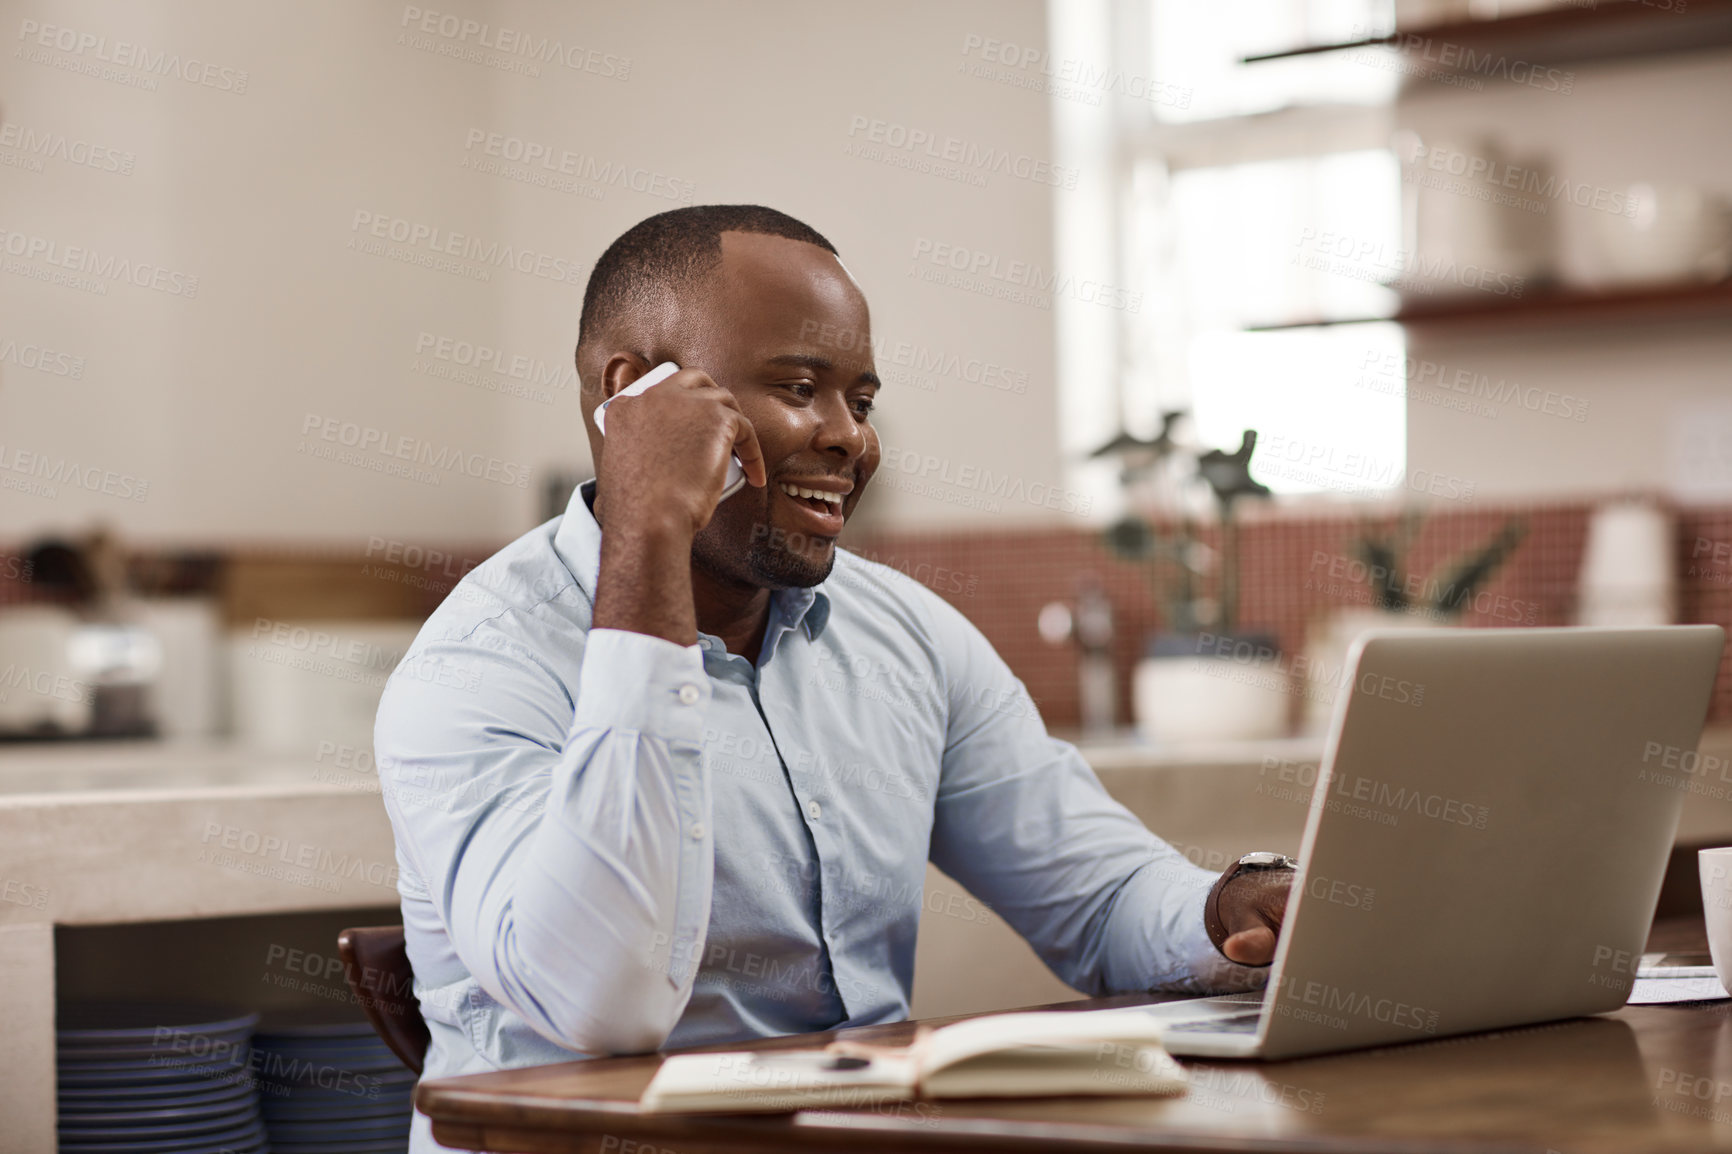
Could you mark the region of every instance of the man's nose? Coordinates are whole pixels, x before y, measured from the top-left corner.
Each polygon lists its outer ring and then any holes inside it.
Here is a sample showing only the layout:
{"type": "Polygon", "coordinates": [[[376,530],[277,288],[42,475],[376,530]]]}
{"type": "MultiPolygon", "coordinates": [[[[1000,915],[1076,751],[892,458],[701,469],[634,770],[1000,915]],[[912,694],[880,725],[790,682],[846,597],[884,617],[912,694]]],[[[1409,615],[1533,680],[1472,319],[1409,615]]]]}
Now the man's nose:
{"type": "Polygon", "coordinates": [[[842,456],[850,460],[860,457],[865,451],[867,441],[864,425],[850,408],[845,398],[834,397],[818,405],[819,423],[814,436],[814,447],[820,451],[842,456]]]}

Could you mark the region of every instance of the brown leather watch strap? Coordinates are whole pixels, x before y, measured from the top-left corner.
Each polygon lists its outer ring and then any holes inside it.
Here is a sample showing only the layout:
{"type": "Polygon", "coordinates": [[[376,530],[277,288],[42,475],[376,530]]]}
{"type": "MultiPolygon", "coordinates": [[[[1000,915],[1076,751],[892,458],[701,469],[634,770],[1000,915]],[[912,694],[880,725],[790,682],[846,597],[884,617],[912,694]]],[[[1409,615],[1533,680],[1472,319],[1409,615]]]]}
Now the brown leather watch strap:
{"type": "Polygon", "coordinates": [[[1204,912],[1204,921],[1205,929],[1213,945],[1219,953],[1228,935],[1226,927],[1219,908],[1220,896],[1227,884],[1245,868],[1242,863],[1236,862],[1219,877],[1207,895],[1204,912]]]}
{"type": "Polygon", "coordinates": [[[1204,919],[1205,929],[1215,949],[1225,957],[1223,946],[1229,934],[1220,909],[1221,896],[1227,886],[1243,872],[1269,872],[1277,870],[1293,870],[1296,865],[1293,859],[1285,855],[1269,854],[1248,854],[1245,858],[1266,857],[1275,859],[1267,862],[1253,862],[1241,858],[1219,877],[1210,890],[1205,900],[1204,919]]]}

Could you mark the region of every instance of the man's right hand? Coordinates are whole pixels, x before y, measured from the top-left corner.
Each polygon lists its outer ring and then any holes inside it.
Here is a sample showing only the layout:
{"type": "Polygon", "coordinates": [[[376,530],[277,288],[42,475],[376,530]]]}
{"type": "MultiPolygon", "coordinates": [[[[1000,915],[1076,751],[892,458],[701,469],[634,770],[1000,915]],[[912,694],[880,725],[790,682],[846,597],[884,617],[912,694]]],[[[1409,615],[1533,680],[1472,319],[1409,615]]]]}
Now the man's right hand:
{"type": "MultiPolygon", "coordinates": [[[[691,554],[694,535],[709,522],[723,493],[730,454],[739,456],[749,483],[762,487],[766,480],[764,459],[754,431],[731,394],[703,372],[689,369],[678,372],[647,391],[610,406],[598,467],[596,515],[604,529],[592,627],[638,632],[688,646],[697,643],[697,625],[691,578],[691,554]]],[[[648,367],[618,356],[609,361],[605,378],[610,396],[634,382],[648,367]]]]}
{"type": "MultiPolygon", "coordinates": [[[[731,394],[700,369],[683,369],[640,395],[623,398],[608,407],[606,434],[598,467],[598,514],[608,530],[682,534],[688,540],[708,523],[721,499],[730,456],[738,456],[750,485],[764,486],[766,478],[763,456],[754,431],[731,394]]],[[[642,374],[618,373],[616,390],[627,387],[642,374]]]]}

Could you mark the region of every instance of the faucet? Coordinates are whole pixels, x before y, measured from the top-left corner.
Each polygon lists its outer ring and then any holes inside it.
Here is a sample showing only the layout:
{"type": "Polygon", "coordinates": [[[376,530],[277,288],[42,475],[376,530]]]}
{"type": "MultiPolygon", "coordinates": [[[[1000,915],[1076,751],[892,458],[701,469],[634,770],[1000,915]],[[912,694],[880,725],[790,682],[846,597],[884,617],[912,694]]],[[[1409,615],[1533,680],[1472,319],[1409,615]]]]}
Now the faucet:
{"type": "Polygon", "coordinates": [[[1080,580],[1075,607],[1057,600],[1041,608],[1037,621],[1040,634],[1047,643],[1056,646],[1074,640],[1080,651],[1078,667],[1080,712],[1084,740],[1103,741],[1111,739],[1116,729],[1116,682],[1112,658],[1113,618],[1111,603],[1097,580],[1091,576],[1080,580]]]}

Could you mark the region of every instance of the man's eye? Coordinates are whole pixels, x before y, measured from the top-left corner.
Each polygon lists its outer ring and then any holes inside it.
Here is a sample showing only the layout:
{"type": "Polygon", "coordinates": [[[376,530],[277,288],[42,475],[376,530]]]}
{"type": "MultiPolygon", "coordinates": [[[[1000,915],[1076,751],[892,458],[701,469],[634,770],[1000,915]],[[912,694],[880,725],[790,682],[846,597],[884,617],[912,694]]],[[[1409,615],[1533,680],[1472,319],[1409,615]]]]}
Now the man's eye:
{"type": "Polygon", "coordinates": [[[852,402],[853,409],[856,415],[862,418],[869,417],[875,406],[875,401],[870,398],[858,398],[852,402]]]}
{"type": "Polygon", "coordinates": [[[782,387],[788,390],[796,396],[802,399],[811,399],[815,393],[815,387],[811,382],[796,381],[785,383],[782,387]]]}

